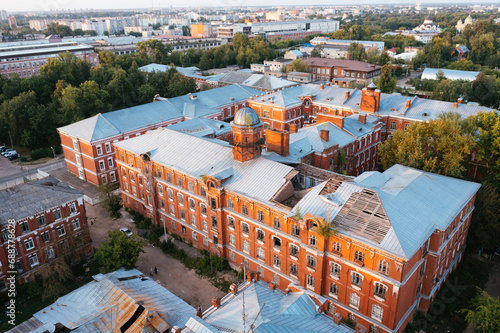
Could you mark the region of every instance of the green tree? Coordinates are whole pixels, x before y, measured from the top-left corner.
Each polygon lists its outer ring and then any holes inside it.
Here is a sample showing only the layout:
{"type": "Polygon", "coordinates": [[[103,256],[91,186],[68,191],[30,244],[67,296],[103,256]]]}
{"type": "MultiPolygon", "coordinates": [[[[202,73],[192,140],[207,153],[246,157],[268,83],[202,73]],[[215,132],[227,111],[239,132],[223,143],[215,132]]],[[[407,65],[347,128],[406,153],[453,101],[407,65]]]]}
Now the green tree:
{"type": "Polygon", "coordinates": [[[318,57],[318,58],[322,57],[322,55],[323,47],[320,45],[316,45],[311,52],[311,57],[318,57]]]}
{"type": "Polygon", "coordinates": [[[291,68],[290,72],[304,72],[306,73],[310,71],[309,65],[307,63],[300,59],[296,59],[292,61],[291,68]]]}
{"type": "Polygon", "coordinates": [[[168,54],[171,50],[171,46],[167,44],[162,43],[162,41],[157,39],[147,39],[149,40],[138,42],[136,45],[139,55],[141,59],[148,59],[150,62],[164,64],[168,63],[168,54]]]}
{"type": "Polygon", "coordinates": [[[101,89],[95,81],[86,81],[78,87],[74,87],[70,85],[63,89],[59,100],[60,110],[63,122],[72,123],[89,117],[99,113],[104,113],[111,110],[111,105],[106,102],[108,99],[108,94],[105,90],[101,89]]]}
{"type": "Polygon", "coordinates": [[[465,319],[469,324],[469,326],[474,326],[479,328],[481,333],[495,333],[500,332],[500,299],[492,297],[484,291],[480,291],[480,294],[473,300],[471,309],[465,309],[459,312],[465,314],[465,319]]]}
{"type": "Polygon", "coordinates": [[[187,94],[196,92],[196,83],[193,78],[189,78],[184,76],[179,73],[174,74],[174,75],[169,83],[168,92],[168,97],[175,97],[187,94]]]}
{"type": "Polygon", "coordinates": [[[152,102],[154,97],[157,93],[156,89],[151,85],[151,84],[147,83],[141,86],[140,86],[138,90],[138,94],[139,104],[143,104],[152,102]]]}
{"type": "Polygon", "coordinates": [[[397,82],[396,78],[392,75],[392,66],[389,64],[387,64],[382,67],[380,77],[374,81],[379,89],[380,89],[382,93],[391,93],[395,90],[397,82]]]}
{"type": "Polygon", "coordinates": [[[99,190],[100,194],[99,196],[101,201],[100,204],[102,208],[107,210],[111,218],[117,218],[121,217],[120,209],[122,208],[122,204],[121,195],[112,193],[118,187],[113,184],[104,184],[99,186],[99,190]]]}
{"type": "Polygon", "coordinates": [[[366,54],[365,49],[362,44],[361,44],[354,42],[350,44],[348,48],[349,60],[355,60],[362,61],[366,60],[366,54]]]}
{"type": "Polygon", "coordinates": [[[96,261],[102,265],[105,271],[110,272],[121,268],[132,269],[136,267],[138,258],[141,252],[143,252],[144,241],[134,234],[129,237],[128,235],[118,230],[110,230],[106,238],[95,252],[94,257],[96,261]]]}
{"type": "Polygon", "coordinates": [[[426,171],[454,177],[463,177],[466,173],[470,155],[475,145],[475,139],[473,133],[474,129],[465,128],[463,121],[458,114],[443,114],[440,118],[431,120],[427,122],[411,123],[405,131],[397,130],[393,133],[393,136],[380,145],[379,152],[381,164],[385,170],[395,164],[400,164],[426,171]]]}
{"type": "Polygon", "coordinates": [[[500,85],[498,84],[493,76],[488,76],[481,72],[480,72],[476,78],[472,83],[470,92],[469,99],[477,102],[482,105],[495,108],[499,106],[500,94],[500,85]]]}

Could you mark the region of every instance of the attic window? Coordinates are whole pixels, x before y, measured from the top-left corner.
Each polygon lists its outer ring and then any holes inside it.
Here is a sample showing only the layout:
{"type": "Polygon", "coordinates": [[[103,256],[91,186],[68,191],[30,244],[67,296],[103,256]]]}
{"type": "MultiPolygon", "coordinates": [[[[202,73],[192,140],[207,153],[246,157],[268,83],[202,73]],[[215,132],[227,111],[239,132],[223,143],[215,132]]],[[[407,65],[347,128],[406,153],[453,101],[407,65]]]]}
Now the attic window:
{"type": "Polygon", "coordinates": [[[423,113],[422,116],[426,117],[427,115],[428,117],[428,113],[423,113]]]}
{"type": "Polygon", "coordinates": [[[391,111],[396,112],[398,111],[394,108],[392,109],[391,110],[391,111]]]}
{"type": "Polygon", "coordinates": [[[356,106],[359,106],[360,104],[361,103],[356,103],[356,106]]]}

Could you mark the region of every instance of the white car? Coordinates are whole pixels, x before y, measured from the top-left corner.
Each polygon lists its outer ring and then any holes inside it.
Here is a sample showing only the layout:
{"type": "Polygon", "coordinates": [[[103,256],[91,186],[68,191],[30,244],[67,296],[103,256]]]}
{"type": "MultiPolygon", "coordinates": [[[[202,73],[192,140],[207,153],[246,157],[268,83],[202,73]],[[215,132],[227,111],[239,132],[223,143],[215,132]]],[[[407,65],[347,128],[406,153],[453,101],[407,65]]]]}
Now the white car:
{"type": "Polygon", "coordinates": [[[125,233],[129,237],[134,233],[127,228],[120,228],[120,231],[125,233]]]}

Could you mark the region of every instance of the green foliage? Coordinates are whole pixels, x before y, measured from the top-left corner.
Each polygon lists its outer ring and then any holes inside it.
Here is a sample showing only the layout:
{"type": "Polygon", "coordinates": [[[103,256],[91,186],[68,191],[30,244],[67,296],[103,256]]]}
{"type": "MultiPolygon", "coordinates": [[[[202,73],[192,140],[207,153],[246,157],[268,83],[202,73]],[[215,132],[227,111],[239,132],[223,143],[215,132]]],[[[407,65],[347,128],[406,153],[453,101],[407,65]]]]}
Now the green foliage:
{"type": "Polygon", "coordinates": [[[66,283],[74,278],[73,274],[68,264],[62,259],[58,259],[51,262],[46,266],[42,267],[41,271],[42,281],[42,299],[55,299],[59,295],[66,290],[66,283]]]}
{"type": "Polygon", "coordinates": [[[165,253],[181,261],[187,268],[196,270],[197,274],[213,278],[216,272],[231,270],[228,262],[225,258],[212,254],[205,250],[201,251],[202,257],[189,257],[184,250],[177,247],[170,238],[166,241],[163,241],[160,246],[161,250],[165,253]]]}
{"type": "Polygon", "coordinates": [[[365,49],[362,44],[361,44],[354,42],[349,45],[347,52],[348,51],[350,61],[351,60],[355,60],[362,61],[366,60],[366,53],[365,49]]]}
{"type": "Polygon", "coordinates": [[[478,291],[478,295],[472,302],[471,309],[459,311],[466,315],[465,319],[469,324],[470,326],[474,326],[479,328],[482,333],[493,333],[500,332],[500,299],[489,296],[486,292],[479,289],[478,291]]]}
{"type": "Polygon", "coordinates": [[[323,220],[319,222],[317,227],[315,228],[315,232],[325,240],[325,241],[337,234],[337,230],[338,230],[334,225],[333,223],[326,220],[323,220]]]}
{"type": "Polygon", "coordinates": [[[374,82],[381,91],[383,93],[391,93],[395,90],[397,82],[396,78],[392,75],[392,66],[389,64],[387,64],[382,67],[380,77],[374,80],[374,82]]]}
{"type": "Polygon", "coordinates": [[[114,271],[121,268],[130,269],[135,268],[140,253],[143,252],[144,241],[134,234],[128,236],[124,233],[118,230],[110,230],[106,238],[95,252],[94,259],[100,263],[106,272],[114,271]]]}
{"type": "Polygon", "coordinates": [[[115,184],[104,184],[99,186],[100,196],[101,201],[100,204],[108,212],[112,218],[117,218],[121,217],[120,209],[123,207],[122,202],[121,195],[112,193],[117,188],[115,184]]]}
{"type": "Polygon", "coordinates": [[[290,72],[303,72],[308,73],[310,70],[309,66],[307,63],[300,59],[296,59],[292,61],[291,68],[290,72]]]}
{"type": "Polygon", "coordinates": [[[397,130],[394,132],[392,137],[379,146],[380,151],[379,153],[381,165],[386,169],[395,164],[400,164],[412,167],[426,171],[456,177],[463,177],[466,173],[469,157],[475,144],[473,134],[465,128],[462,120],[454,114],[450,114],[427,122],[412,123],[405,131],[397,130]]]}
{"type": "Polygon", "coordinates": [[[39,148],[41,149],[37,149],[30,152],[30,159],[34,161],[45,157],[53,157],[53,153],[51,149],[49,148],[39,148]]]}

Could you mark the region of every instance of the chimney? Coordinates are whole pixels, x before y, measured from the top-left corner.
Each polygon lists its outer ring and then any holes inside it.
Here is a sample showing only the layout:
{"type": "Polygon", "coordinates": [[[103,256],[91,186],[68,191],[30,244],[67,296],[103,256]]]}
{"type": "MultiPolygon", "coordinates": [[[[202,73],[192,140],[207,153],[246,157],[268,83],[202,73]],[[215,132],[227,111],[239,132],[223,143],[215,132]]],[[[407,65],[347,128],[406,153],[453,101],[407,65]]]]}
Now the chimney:
{"type": "Polygon", "coordinates": [[[236,293],[237,295],[238,289],[238,285],[237,285],[233,283],[233,284],[230,285],[230,288],[231,294],[235,295],[236,293]]]}
{"type": "Polygon", "coordinates": [[[320,90],[323,90],[324,89],[324,85],[322,84],[320,84],[320,90]]]}
{"type": "Polygon", "coordinates": [[[463,100],[463,98],[458,98],[457,102],[460,104],[462,104],[463,100]]]}
{"type": "Polygon", "coordinates": [[[180,333],[182,332],[182,328],[177,327],[179,326],[175,326],[172,328],[172,332],[175,333],[180,333]]]}
{"type": "Polygon", "coordinates": [[[362,111],[377,112],[379,111],[381,93],[373,83],[370,83],[370,85],[362,90],[362,94],[361,99],[360,108],[362,111]]]}
{"type": "Polygon", "coordinates": [[[322,141],[327,142],[329,141],[329,130],[323,129],[321,129],[320,132],[320,137],[322,141]]]}
{"type": "Polygon", "coordinates": [[[407,109],[410,108],[411,104],[411,100],[409,98],[406,102],[406,107],[407,109]]]}
{"type": "Polygon", "coordinates": [[[367,114],[365,112],[361,112],[360,114],[359,112],[358,118],[359,122],[363,124],[366,124],[367,118],[367,114]]]}
{"type": "Polygon", "coordinates": [[[453,108],[457,109],[456,108],[458,107],[458,103],[456,101],[453,105],[453,108]]]}
{"type": "Polygon", "coordinates": [[[274,282],[270,282],[269,284],[269,288],[272,290],[275,290],[276,288],[276,284],[274,282]]]}
{"type": "Polygon", "coordinates": [[[284,295],[287,295],[292,291],[288,288],[286,288],[284,293],[286,294],[284,295]]]}
{"type": "Polygon", "coordinates": [[[348,98],[349,100],[350,94],[350,92],[348,91],[346,91],[345,96],[346,101],[348,98]]]}
{"type": "Polygon", "coordinates": [[[298,129],[298,126],[297,125],[293,123],[294,124],[290,124],[289,127],[289,132],[292,133],[297,133],[298,129]]]}
{"type": "Polygon", "coordinates": [[[216,308],[219,306],[220,306],[221,299],[219,298],[221,297],[215,296],[212,299],[212,303],[215,309],[216,308]]]}
{"type": "Polygon", "coordinates": [[[265,129],[266,137],[266,144],[268,152],[274,152],[282,156],[289,156],[289,150],[290,132],[286,131],[280,131],[273,129],[265,129]]]}

